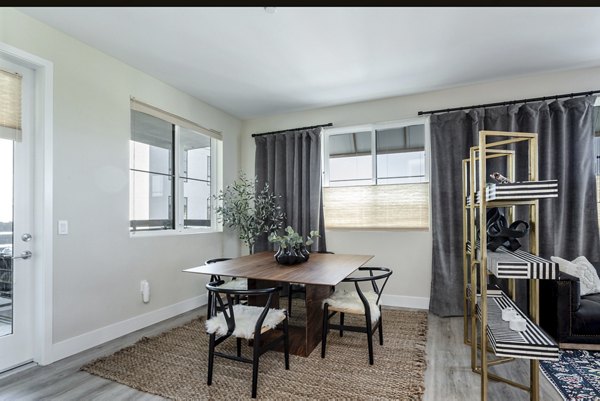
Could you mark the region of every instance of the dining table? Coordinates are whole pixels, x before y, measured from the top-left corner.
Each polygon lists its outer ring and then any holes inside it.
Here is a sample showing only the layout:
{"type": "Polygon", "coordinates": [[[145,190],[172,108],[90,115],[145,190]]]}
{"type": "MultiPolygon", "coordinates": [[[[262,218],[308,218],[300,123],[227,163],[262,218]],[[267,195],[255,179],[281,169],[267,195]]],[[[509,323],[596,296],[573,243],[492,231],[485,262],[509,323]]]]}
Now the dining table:
{"type": "MultiPolygon", "coordinates": [[[[267,288],[277,286],[281,283],[286,284],[302,284],[306,287],[304,326],[289,324],[290,353],[306,357],[315,349],[321,340],[322,331],[323,313],[322,303],[333,291],[336,285],[374,257],[373,255],[334,254],[328,253],[311,253],[307,261],[296,265],[281,265],[274,258],[274,252],[266,251],[218,262],[185,269],[184,272],[199,274],[243,278],[248,279],[248,289],[267,288]]],[[[248,301],[250,305],[265,306],[266,298],[251,297],[248,301]]],[[[279,295],[277,292],[272,299],[271,307],[279,308],[279,295]]]]}

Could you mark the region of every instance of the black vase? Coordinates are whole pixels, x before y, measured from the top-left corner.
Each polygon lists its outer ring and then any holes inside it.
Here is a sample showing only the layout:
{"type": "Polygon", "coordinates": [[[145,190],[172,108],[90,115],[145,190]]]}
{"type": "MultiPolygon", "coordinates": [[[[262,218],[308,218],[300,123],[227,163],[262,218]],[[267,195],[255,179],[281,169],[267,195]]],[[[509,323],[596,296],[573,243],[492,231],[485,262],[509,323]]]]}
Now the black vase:
{"type": "MultiPolygon", "coordinates": [[[[280,247],[274,257],[277,263],[284,265],[293,265],[298,264],[304,262],[308,260],[308,255],[303,254],[302,250],[291,247],[284,248],[280,247]]],[[[305,248],[304,251],[308,254],[305,248]]]]}
{"type": "Polygon", "coordinates": [[[306,259],[303,261],[307,261],[309,258],[310,254],[308,250],[307,251],[306,246],[302,245],[300,248],[300,251],[301,255],[306,259]]]}

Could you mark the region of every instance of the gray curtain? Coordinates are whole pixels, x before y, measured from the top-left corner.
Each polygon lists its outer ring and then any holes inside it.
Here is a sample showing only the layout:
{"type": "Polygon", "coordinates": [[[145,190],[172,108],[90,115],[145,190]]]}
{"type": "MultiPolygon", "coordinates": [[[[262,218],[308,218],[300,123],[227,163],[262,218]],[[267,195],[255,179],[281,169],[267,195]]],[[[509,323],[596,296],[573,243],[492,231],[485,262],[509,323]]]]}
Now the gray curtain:
{"type": "MultiPolygon", "coordinates": [[[[306,237],[311,230],[318,230],[321,236],[312,246],[312,252],[321,252],[326,250],[321,180],[321,128],[305,130],[297,130],[276,134],[255,137],[256,148],[255,159],[255,169],[258,182],[258,188],[262,188],[267,181],[274,193],[283,196],[280,200],[282,208],[285,212],[286,216],[284,227],[289,225],[302,235],[306,237]]],[[[268,242],[265,234],[256,241],[255,252],[274,249],[268,242]]]]}
{"type": "MultiPolygon", "coordinates": [[[[584,255],[590,260],[600,260],[600,237],[597,220],[596,185],[594,176],[592,111],[595,97],[582,97],[573,99],[480,109],[435,115],[431,117],[431,192],[433,251],[432,258],[432,282],[430,311],[441,316],[457,316],[463,313],[462,288],[463,282],[462,259],[462,181],[461,160],[468,157],[470,147],[476,145],[479,130],[488,130],[533,132],[538,133],[539,147],[539,179],[559,179],[559,199],[540,201],[539,243],[540,255],[546,258],[554,255],[569,259],[584,255]]],[[[521,180],[526,178],[528,158],[525,144],[518,144],[513,148],[516,152],[516,179],[521,180]]],[[[519,303],[523,305],[525,288],[518,287],[519,303]]],[[[503,173],[503,168],[498,165],[497,170],[503,173]]]]}

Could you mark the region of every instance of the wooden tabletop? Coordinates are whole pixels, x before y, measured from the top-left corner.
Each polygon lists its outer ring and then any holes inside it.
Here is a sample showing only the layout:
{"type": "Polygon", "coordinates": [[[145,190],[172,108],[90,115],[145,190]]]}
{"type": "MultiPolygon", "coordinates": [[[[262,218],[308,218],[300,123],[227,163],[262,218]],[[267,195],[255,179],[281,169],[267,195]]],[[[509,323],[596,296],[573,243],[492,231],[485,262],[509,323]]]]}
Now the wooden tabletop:
{"type": "Polygon", "coordinates": [[[352,273],[371,259],[373,255],[324,254],[318,253],[311,254],[308,261],[297,265],[287,266],[278,264],[274,259],[274,252],[261,252],[256,254],[244,256],[226,261],[196,267],[183,270],[185,272],[213,275],[243,277],[251,279],[306,284],[335,286],[352,273]]]}

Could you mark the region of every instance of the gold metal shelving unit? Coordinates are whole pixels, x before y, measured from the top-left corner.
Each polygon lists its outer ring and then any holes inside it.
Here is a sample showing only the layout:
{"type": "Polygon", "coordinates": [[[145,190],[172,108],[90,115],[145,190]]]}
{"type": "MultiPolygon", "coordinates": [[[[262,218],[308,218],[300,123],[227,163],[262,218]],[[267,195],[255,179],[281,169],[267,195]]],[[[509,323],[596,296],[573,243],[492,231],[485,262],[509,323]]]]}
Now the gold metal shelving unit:
{"type": "Polygon", "coordinates": [[[471,345],[471,366],[473,371],[481,375],[481,400],[487,400],[489,379],[505,383],[529,392],[531,401],[539,401],[539,359],[558,360],[558,345],[539,326],[539,279],[555,279],[559,268],[554,263],[537,257],[538,247],[539,195],[525,196],[499,200],[489,199],[486,188],[488,175],[487,162],[492,159],[503,158],[506,162],[506,176],[512,182],[515,178],[515,151],[504,148],[508,145],[523,142],[527,142],[529,163],[527,184],[538,185],[538,143],[537,134],[533,133],[490,131],[479,131],[479,146],[470,148],[470,158],[462,160],[463,182],[463,236],[466,240],[463,245],[464,303],[464,343],[471,345]],[[487,209],[493,207],[505,208],[508,222],[513,222],[517,205],[527,206],[529,213],[529,252],[494,252],[491,262],[487,249],[487,209]],[[498,314],[504,307],[511,306],[517,309],[515,302],[515,279],[529,279],[529,313],[518,312],[527,322],[527,330],[521,334],[507,331],[507,323],[502,321],[498,314]],[[530,378],[528,386],[488,372],[489,367],[513,361],[517,358],[530,359],[530,378]],[[503,278],[508,278],[508,295],[498,289],[488,290],[488,279],[492,272],[503,278]],[[522,261],[519,274],[508,272],[497,268],[503,259],[513,265],[517,261],[522,261]],[[515,337],[508,341],[504,340],[507,334],[515,337]],[[477,239],[477,225],[479,229],[479,245],[477,239]],[[494,359],[488,357],[488,353],[495,355],[494,359]]]}

